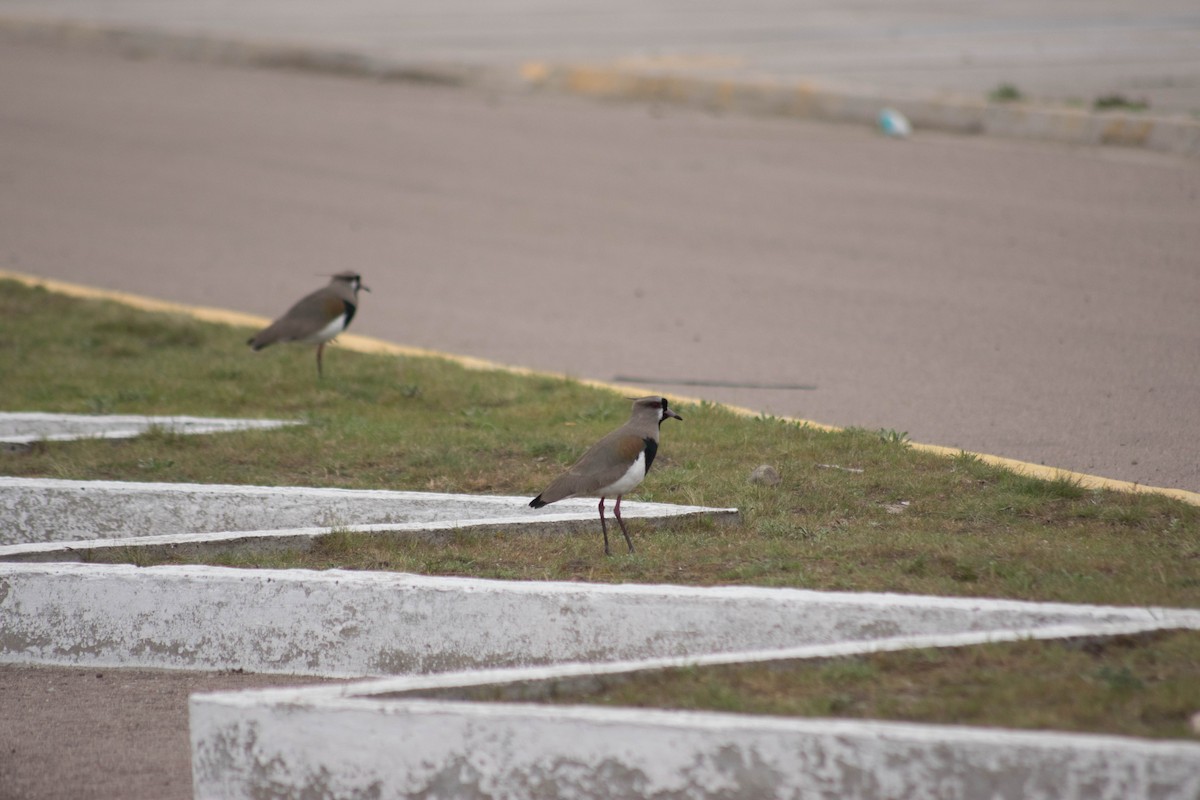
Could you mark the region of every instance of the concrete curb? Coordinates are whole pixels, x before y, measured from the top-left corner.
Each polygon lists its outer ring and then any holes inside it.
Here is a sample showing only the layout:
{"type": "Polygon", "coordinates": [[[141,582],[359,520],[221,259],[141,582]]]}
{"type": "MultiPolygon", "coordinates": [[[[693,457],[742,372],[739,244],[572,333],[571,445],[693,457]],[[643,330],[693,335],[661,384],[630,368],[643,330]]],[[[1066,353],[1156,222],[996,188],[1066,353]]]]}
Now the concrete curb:
{"type": "Polygon", "coordinates": [[[284,42],[253,41],[221,36],[186,34],[153,29],[23,17],[0,17],[0,38],[102,49],[135,57],[156,56],[239,66],[293,69],[385,80],[399,80],[455,86],[473,86],[495,90],[548,90],[584,96],[688,106],[714,112],[767,115],[875,126],[879,112],[888,106],[902,111],[917,129],[1038,140],[1075,145],[1120,145],[1193,158],[1200,157],[1200,121],[1184,116],[1163,116],[1115,111],[1098,113],[1083,109],[1015,103],[994,103],[951,93],[908,94],[722,69],[691,70],[615,63],[578,64],[529,61],[515,68],[444,61],[403,61],[350,50],[284,42]]]}
{"type": "MultiPolygon", "coordinates": [[[[0,279],[14,280],[24,285],[79,298],[116,302],[136,309],[157,313],[183,314],[202,321],[233,326],[261,327],[271,322],[267,318],[221,309],[193,306],[116,291],[101,289],[0,269],[0,279]]],[[[1161,495],[1200,507],[1200,493],[1176,488],[1151,486],[1021,461],[1005,457],[913,442],[909,445],[915,449],[948,457],[967,455],[1018,473],[1047,480],[1070,480],[1084,488],[1161,495]]],[[[643,395],[652,390],[646,386],[632,386],[545,372],[502,364],[483,359],[397,344],[356,334],[344,334],[335,341],[340,345],[359,352],[406,357],[440,358],[469,369],[502,371],[510,374],[569,380],[626,397],[643,395]]],[[[819,430],[831,432],[840,431],[838,427],[803,419],[784,417],[789,421],[819,430]]],[[[715,404],[739,416],[760,417],[761,412],[748,408],[727,404],[715,404]]],[[[675,403],[699,405],[707,400],[659,391],[670,396],[675,403]]]]}
{"type": "Polygon", "coordinates": [[[31,445],[37,442],[68,441],[89,438],[112,439],[138,437],[154,429],[178,435],[194,435],[253,430],[268,430],[305,423],[300,420],[209,418],[182,415],[166,416],[124,415],[95,415],[0,411],[0,444],[17,445],[31,445]]]}
{"type": "Polygon", "coordinates": [[[890,93],[859,87],[842,87],[805,80],[762,76],[708,74],[700,76],[678,72],[611,65],[558,65],[532,62],[523,66],[521,75],[530,86],[588,96],[687,106],[719,113],[738,113],[787,117],[875,126],[881,109],[892,107],[903,113],[918,132],[922,130],[1040,140],[1075,145],[1124,145],[1189,157],[1200,157],[1200,121],[1180,116],[1161,116],[1123,112],[1096,113],[1083,109],[1015,103],[991,103],[969,97],[941,93],[924,95],[890,93]]]}
{"type": "MultiPolygon", "coordinates": [[[[0,561],[86,561],[92,553],[107,549],[153,551],[175,554],[215,551],[244,553],[288,547],[306,549],[333,531],[359,531],[407,538],[444,536],[469,530],[543,534],[596,533],[597,515],[594,500],[567,499],[545,510],[530,509],[526,497],[326,488],[104,481],[0,477],[0,561]]],[[[705,517],[717,523],[738,520],[738,510],[631,501],[623,504],[624,516],[652,526],[682,517],[705,517]]]]}
{"type": "Polygon", "coordinates": [[[239,569],[203,566],[136,567],[129,564],[0,564],[0,662],[94,667],[226,670],[333,677],[394,675],[582,662],[613,662],[736,654],[735,661],[824,656],[921,646],[950,646],[1015,638],[1105,635],[1172,628],[1200,628],[1200,612],[1184,609],[1132,608],[886,594],[860,594],[752,587],[699,587],[495,580],[336,570],[239,569]]]}
{"type": "Polygon", "coordinates": [[[460,63],[400,62],[350,50],[279,41],[258,41],[222,36],[174,32],[136,26],[96,24],[60,19],[44,19],[32,17],[0,16],[0,39],[93,49],[138,58],[150,56],[233,66],[286,69],[387,80],[401,80],[455,86],[484,85],[500,73],[493,70],[460,63]]]}
{"type": "MultiPolygon", "coordinates": [[[[190,701],[194,796],[199,799],[298,795],[315,790],[324,796],[415,796],[516,798],[543,796],[583,798],[648,797],[965,798],[1007,797],[1136,800],[1143,798],[1195,798],[1200,791],[1200,745],[1116,737],[845,720],[772,718],[729,714],[455,701],[440,691],[452,680],[416,680],[344,687],[196,695],[190,701]],[[422,689],[443,698],[421,700],[422,689]]],[[[514,671],[497,682],[517,681],[550,671],[514,671]]]]}

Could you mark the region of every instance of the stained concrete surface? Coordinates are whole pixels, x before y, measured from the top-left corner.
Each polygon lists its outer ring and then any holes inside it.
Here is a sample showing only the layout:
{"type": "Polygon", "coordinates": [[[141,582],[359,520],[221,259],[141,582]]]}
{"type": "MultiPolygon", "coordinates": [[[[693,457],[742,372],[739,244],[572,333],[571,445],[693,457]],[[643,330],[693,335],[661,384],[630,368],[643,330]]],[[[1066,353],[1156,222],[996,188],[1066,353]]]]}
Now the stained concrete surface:
{"type": "Polygon", "coordinates": [[[585,663],[824,646],[870,646],[941,636],[989,635],[1068,636],[1105,635],[1171,627],[1200,627],[1200,612],[885,594],[821,592],[753,587],[691,587],[490,580],[366,571],[239,569],[219,567],[0,563],[0,661],[189,669],[231,669],[337,677],[391,675],[558,663],[585,663]]]}
{"type": "Polygon", "coordinates": [[[125,415],[95,415],[0,411],[0,444],[27,445],[40,441],[52,442],[88,438],[132,438],[154,430],[183,435],[204,434],[255,429],[269,429],[304,423],[299,421],[252,419],[202,418],[181,415],[169,416],[125,415]]]}
{"type": "MultiPolygon", "coordinates": [[[[1193,800],[1200,788],[1200,745],[1195,743],[857,720],[793,719],[747,715],[605,707],[537,706],[518,702],[475,703],[396,692],[387,699],[371,697],[372,686],[194,696],[190,702],[198,800],[260,797],[268,792],[297,796],[316,790],[325,796],[480,797],[515,800],[531,797],[610,798],[688,797],[698,800],[737,797],[801,797],[811,800],[937,797],[960,800],[1193,800]]],[[[424,681],[441,689],[453,683],[452,675],[424,681]]],[[[490,676],[501,688],[513,676],[497,673],[490,676]]],[[[384,683],[421,685],[421,678],[384,683]]]]}
{"type": "MultiPolygon", "coordinates": [[[[271,487],[244,485],[67,480],[0,477],[0,557],[9,558],[21,553],[38,553],[48,559],[76,560],[95,546],[134,547],[151,544],[162,545],[219,546],[234,540],[245,542],[243,549],[253,549],[256,539],[266,548],[287,542],[301,548],[333,530],[421,534],[483,527],[546,532],[576,528],[578,522],[593,527],[598,518],[595,500],[571,497],[544,510],[530,509],[527,497],[308,487],[271,487]]],[[[738,510],[631,501],[623,504],[624,516],[648,524],[683,516],[704,516],[716,522],[737,519],[738,510]]]]}

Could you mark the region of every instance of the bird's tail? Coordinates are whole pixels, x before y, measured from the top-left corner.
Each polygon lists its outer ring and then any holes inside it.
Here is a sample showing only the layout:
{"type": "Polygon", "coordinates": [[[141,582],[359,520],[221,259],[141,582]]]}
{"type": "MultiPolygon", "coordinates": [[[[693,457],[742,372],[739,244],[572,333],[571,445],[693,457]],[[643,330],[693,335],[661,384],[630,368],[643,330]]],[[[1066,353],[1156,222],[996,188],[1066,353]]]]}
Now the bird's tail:
{"type": "Polygon", "coordinates": [[[542,500],[542,496],[540,495],[530,501],[529,506],[536,509],[543,507],[548,504],[542,500]]]}

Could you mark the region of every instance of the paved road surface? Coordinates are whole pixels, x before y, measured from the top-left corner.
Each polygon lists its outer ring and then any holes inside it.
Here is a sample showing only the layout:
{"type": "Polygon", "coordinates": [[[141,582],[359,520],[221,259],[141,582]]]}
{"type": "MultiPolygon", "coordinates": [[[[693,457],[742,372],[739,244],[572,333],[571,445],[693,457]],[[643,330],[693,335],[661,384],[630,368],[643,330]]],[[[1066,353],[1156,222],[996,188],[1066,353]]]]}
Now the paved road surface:
{"type": "Polygon", "coordinates": [[[764,74],[904,92],[957,92],[980,98],[1004,82],[1037,99],[1086,103],[1104,95],[1148,100],[1153,111],[1189,114],[1200,111],[1200,9],[1194,0],[1008,0],[999,4],[965,0],[815,0],[781,3],[776,0],[734,0],[700,3],[671,0],[575,0],[569,4],[532,0],[491,0],[484,4],[462,0],[257,0],[231,3],[227,0],[0,0],[0,16],[70,20],[264,41],[295,42],[409,62],[511,67],[529,59],[562,62],[630,60],[704,74],[764,74]]]}
{"type": "Polygon", "coordinates": [[[1119,149],[1082,149],[927,135],[903,143],[844,126],[726,117],[536,96],[488,96],[470,91],[159,61],[128,61],[96,54],[12,44],[0,50],[0,264],[11,269],[190,302],[273,315],[331,271],[355,267],[372,287],[354,328],[387,339],[588,377],[643,376],[668,389],[828,423],[905,430],[915,439],[1155,485],[1200,490],[1197,442],[1200,374],[1200,163],[1119,149]],[[812,385],[812,391],[673,386],[683,380],[812,385]]]}

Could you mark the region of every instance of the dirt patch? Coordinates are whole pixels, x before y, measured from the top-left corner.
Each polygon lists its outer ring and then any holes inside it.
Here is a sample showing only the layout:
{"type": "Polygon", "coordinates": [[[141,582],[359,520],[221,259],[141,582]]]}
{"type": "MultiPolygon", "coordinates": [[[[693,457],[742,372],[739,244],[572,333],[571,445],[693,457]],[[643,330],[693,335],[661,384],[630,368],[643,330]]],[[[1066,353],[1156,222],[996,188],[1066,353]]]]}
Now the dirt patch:
{"type": "Polygon", "coordinates": [[[122,798],[126,800],[191,800],[192,790],[187,701],[192,692],[310,684],[330,681],[309,677],[228,673],[0,665],[0,730],[0,800],[50,800],[54,798],[122,798]]]}

